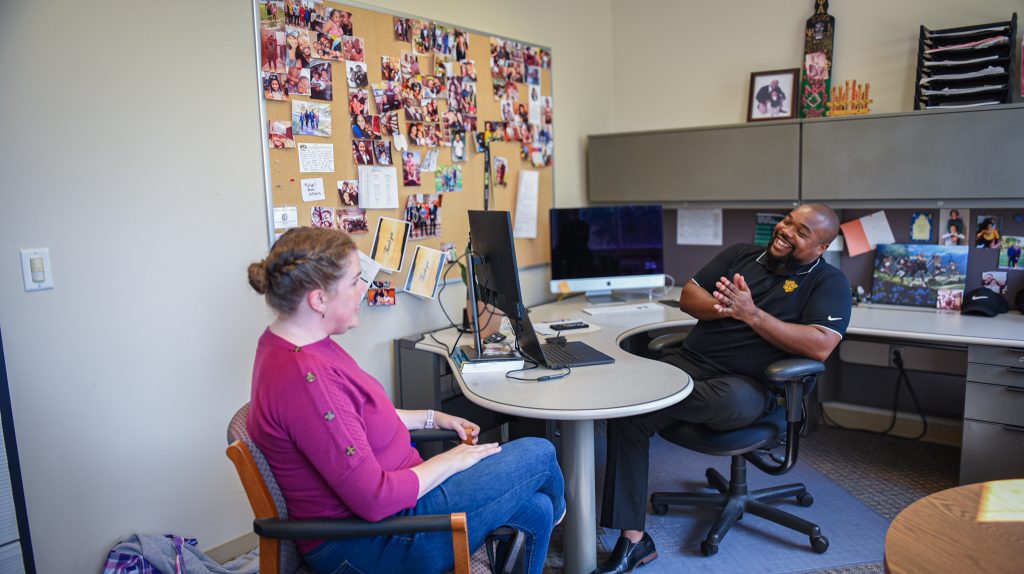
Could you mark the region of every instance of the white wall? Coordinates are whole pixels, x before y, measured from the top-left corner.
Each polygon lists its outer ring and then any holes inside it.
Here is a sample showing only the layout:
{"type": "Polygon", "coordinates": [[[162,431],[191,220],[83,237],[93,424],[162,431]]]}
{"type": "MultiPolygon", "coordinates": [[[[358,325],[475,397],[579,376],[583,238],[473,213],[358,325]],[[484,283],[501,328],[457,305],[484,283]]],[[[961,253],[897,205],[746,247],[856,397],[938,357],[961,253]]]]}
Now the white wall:
{"type": "MultiPolygon", "coordinates": [[[[252,519],[235,473],[224,455],[224,433],[229,416],[247,399],[254,342],[269,318],[261,299],[245,285],[245,267],[267,250],[251,8],[245,0],[156,2],[53,0],[45,2],[6,2],[0,24],[0,51],[7,55],[7,80],[0,85],[4,137],[0,146],[3,224],[0,228],[0,316],[37,567],[43,573],[95,572],[116,538],[133,532],[171,532],[197,537],[202,547],[215,546],[248,532],[252,519]],[[23,293],[18,248],[50,247],[56,287],[52,292],[23,293]],[[46,32],[67,27],[60,23],[74,22],[74,36],[41,41],[46,32]]],[[[609,130],[610,95],[604,89],[609,71],[610,6],[607,1],[484,3],[468,1],[379,3],[383,6],[428,16],[553,47],[555,69],[556,126],[558,204],[583,203],[583,140],[586,133],[609,130]]],[[[403,301],[401,312],[366,313],[363,326],[342,341],[392,391],[391,339],[443,325],[437,307],[403,301]]],[[[546,270],[525,272],[524,285],[530,303],[545,297],[546,270]]],[[[465,296],[455,287],[446,305],[457,312],[465,296]]]]}
{"type": "MultiPolygon", "coordinates": [[[[814,0],[740,0],[725,2],[710,0],[611,0],[614,53],[614,132],[740,123],[745,122],[751,72],[801,67],[805,21],[813,14],[814,0]]],[[[1008,20],[1015,10],[1024,17],[1021,0],[833,0],[828,11],[836,18],[832,85],[847,79],[870,83],[873,113],[912,111],[919,25],[935,29],[1008,20]]]]}

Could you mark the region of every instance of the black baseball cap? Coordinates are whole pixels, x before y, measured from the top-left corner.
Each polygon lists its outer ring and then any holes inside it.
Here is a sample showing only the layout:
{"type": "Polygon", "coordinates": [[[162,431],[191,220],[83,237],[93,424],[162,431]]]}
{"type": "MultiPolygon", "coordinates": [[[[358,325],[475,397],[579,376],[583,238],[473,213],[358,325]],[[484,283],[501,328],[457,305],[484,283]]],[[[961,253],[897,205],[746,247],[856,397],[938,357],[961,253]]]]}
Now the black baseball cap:
{"type": "MultiPolygon", "coordinates": [[[[961,310],[961,314],[974,314],[992,317],[1008,311],[1009,306],[1005,298],[1001,295],[985,287],[981,287],[970,291],[965,294],[963,300],[961,310]]],[[[1018,295],[1018,300],[1022,298],[1018,295]]]]}

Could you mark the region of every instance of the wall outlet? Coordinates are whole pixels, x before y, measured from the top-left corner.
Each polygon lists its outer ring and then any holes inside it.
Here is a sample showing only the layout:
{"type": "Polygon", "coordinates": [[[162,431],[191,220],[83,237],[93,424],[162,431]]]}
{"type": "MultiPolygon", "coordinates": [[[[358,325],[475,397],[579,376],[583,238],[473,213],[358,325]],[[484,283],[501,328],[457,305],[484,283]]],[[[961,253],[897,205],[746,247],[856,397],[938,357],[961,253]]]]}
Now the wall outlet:
{"type": "Polygon", "coordinates": [[[899,364],[904,364],[904,350],[903,346],[897,345],[890,345],[889,350],[889,366],[898,368],[899,364]]]}
{"type": "Polygon", "coordinates": [[[25,291],[30,292],[54,288],[52,273],[48,248],[20,249],[25,291]]]}

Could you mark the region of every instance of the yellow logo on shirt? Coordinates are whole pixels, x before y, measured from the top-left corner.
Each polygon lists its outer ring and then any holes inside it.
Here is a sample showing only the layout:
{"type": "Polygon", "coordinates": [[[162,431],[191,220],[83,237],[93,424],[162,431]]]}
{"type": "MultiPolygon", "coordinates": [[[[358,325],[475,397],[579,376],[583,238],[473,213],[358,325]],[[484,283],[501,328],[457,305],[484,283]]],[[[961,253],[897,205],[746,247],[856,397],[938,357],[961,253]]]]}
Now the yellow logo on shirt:
{"type": "Polygon", "coordinates": [[[797,289],[798,285],[795,281],[791,280],[786,280],[783,286],[784,291],[787,293],[791,293],[797,289]]]}

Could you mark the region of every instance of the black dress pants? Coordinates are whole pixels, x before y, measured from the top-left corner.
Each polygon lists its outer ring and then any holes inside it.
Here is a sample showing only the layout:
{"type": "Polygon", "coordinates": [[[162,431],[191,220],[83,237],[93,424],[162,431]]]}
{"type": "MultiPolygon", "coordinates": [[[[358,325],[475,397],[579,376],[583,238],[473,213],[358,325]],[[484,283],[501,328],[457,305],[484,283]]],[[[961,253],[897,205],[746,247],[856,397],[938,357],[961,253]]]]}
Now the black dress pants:
{"type": "Polygon", "coordinates": [[[679,422],[699,423],[716,430],[731,430],[748,426],[771,411],[775,405],[774,395],[763,383],[746,376],[720,374],[674,351],[662,355],[661,360],[683,369],[693,378],[694,388],[690,396],[679,403],[654,412],[628,417],[607,420],[607,457],[600,524],[606,528],[644,530],[646,514],[650,439],[659,431],[679,422]]]}

